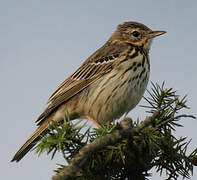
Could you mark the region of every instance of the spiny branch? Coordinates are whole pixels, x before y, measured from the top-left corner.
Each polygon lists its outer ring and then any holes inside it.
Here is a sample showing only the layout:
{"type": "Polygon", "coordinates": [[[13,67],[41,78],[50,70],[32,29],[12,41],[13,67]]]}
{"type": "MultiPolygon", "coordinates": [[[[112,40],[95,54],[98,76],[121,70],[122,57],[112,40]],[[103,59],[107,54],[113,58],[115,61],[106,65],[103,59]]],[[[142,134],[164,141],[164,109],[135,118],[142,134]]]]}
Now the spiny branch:
{"type": "Polygon", "coordinates": [[[132,127],[132,120],[129,118],[124,118],[120,123],[120,124],[112,133],[105,136],[99,137],[100,138],[94,140],[91,144],[84,146],[69,165],[69,166],[63,169],[61,173],[58,174],[51,179],[56,180],[66,180],[74,176],[77,171],[84,165],[86,161],[91,155],[93,153],[99,150],[108,145],[113,145],[117,143],[126,138],[131,137],[150,125],[151,125],[159,113],[159,111],[158,111],[153,114],[153,115],[148,117],[137,127],[132,127]]]}
{"type": "Polygon", "coordinates": [[[160,128],[166,124],[174,120],[178,120],[177,119],[185,117],[185,118],[189,118],[196,119],[196,117],[192,115],[189,115],[184,114],[180,115],[177,116],[173,117],[172,117],[160,123],[155,127],[160,128]]]}

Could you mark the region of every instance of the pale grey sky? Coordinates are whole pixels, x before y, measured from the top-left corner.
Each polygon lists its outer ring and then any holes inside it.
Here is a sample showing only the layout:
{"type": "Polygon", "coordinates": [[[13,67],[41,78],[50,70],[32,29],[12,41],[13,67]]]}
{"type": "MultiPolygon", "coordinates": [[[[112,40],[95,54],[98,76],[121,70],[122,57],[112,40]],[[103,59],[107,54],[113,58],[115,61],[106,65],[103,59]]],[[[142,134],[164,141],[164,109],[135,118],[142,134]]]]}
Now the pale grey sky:
{"type": "MultiPolygon", "coordinates": [[[[0,7],[0,91],[1,129],[0,134],[2,141],[0,151],[1,167],[0,179],[12,180],[17,179],[39,180],[50,179],[56,166],[56,163],[65,163],[60,156],[51,161],[45,154],[38,158],[37,155],[31,152],[18,164],[9,162],[13,155],[36,128],[34,121],[46,106],[47,99],[60,83],[66,78],[90,55],[106,41],[115,29],[117,25],[125,21],[138,21],[143,23],[154,30],[164,30],[168,33],[154,40],[150,54],[151,62],[151,81],[162,83],[165,79],[167,87],[173,87],[182,95],[188,94],[188,104],[191,108],[188,112],[196,115],[197,99],[197,70],[196,49],[197,39],[197,1],[193,0],[188,1],[182,0],[126,0],[122,1],[108,0],[103,0],[95,1],[91,0],[81,1],[51,0],[45,1],[31,0],[27,1],[23,0],[0,0],[0,7]]],[[[190,149],[194,149],[197,144],[197,136],[196,132],[197,122],[193,120],[183,121],[184,127],[177,130],[177,136],[186,136],[193,139],[190,149]]],[[[139,116],[141,118],[145,117],[144,109],[138,106],[129,115],[135,119],[139,116]]],[[[197,179],[197,168],[195,168],[192,180],[197,179]]],[[[153,180],[163,179],[157,175],[153,175],[153,180]]]]}

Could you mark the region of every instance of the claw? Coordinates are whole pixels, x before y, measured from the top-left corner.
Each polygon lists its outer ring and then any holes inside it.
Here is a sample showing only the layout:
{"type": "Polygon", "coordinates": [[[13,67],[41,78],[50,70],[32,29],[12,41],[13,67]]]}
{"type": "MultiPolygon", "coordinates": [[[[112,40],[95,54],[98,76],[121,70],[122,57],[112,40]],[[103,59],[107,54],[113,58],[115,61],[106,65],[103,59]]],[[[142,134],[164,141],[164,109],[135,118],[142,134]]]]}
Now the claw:
{"type": "Polygon", "coordinates": [[[102,128],[95,119],[88,115],[85,116],[90,120],[100,129],[102,129],[102,128]]]}

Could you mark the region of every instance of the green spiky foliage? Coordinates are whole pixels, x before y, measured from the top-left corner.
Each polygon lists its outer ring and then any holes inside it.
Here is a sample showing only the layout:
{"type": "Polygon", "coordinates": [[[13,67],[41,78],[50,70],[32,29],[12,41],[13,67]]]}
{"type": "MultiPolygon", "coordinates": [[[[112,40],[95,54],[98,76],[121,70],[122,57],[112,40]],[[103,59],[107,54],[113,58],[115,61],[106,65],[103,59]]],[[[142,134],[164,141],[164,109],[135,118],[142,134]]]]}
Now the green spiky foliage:
{"type": "MultiPolygon", "coordinates": [[[[174,132],[177,127],[182,127],[180,119],[195,118],[193,115],[181,114],[182,110],[187,109],[186,101],[186,97],[180,98],[172,88],[165,88],[164,83],[160,86],[152,83],[151,91],[148,91],[149,97],[146,97],[147,105],[144,106],[151,117],[157,111],[157,117],[141,131],[119,141],[112,145],[107,145],[103,148],[95,152],[91,152],[86,161],[82,162],[74,176],[69,178],[72,180],[114,180],[118,179],[139,180],[151,179],[151,169],[155,168],[158,173],[166,175],[166,179],[175,180],[179,177],[190,178],[193,172],[194,163],[197,153],[197,149],[193,150],[189,155],[187,151],[188,146],[191,141],[186,139],[186,137],[175,138],[174,132]]],[[[66,161],[65,165],[60,165],[55,171],[57,174],[69,167],[69,164],[82,148],[87,144],[89,144],[100,137],[104,137],[107,135],[112,133],[119,125],[101,125],[103,129],[97,129],[83,128],[87,125],[80,125],[77,123],[73,123],[65,118],[65,123],[61,125],[54,123],[49,134],[43,137],[37,146],[36,151],[40,154],[45,151],[53,158],[56,152],[60,152],[66,161]]],[[[135,122],[132,128],[136,128],[140,126],[140,122],[135,122]]]]}

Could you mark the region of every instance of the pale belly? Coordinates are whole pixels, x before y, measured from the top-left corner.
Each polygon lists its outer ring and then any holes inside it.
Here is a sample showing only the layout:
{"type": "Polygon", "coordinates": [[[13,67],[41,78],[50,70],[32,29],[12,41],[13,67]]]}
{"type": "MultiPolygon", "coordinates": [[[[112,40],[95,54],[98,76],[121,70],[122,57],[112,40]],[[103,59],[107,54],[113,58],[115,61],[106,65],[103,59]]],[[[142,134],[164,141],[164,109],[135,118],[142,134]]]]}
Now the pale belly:
{"type": "Polygon", "coordinates": [[[119,74],[115,72],[110,74],[93,87],[92,89],[96,89],[90,96],[89,101],[87,102],[89,111],[87,112],[86,113],[96,120],[102,122],[100,123],[105,123],[109,121],[112,121],[120,117],[125,113],[127,113],[137,105],[141,99],[147,86],[149,78],[149,72],[148,67],[139,67],[135,73],[134,74],[131,70],[130,74],[129,72],[123,76],[122,77],[120,72],[119,74]],[[94,87],[98,86],[97,89],[94,87]]]}

